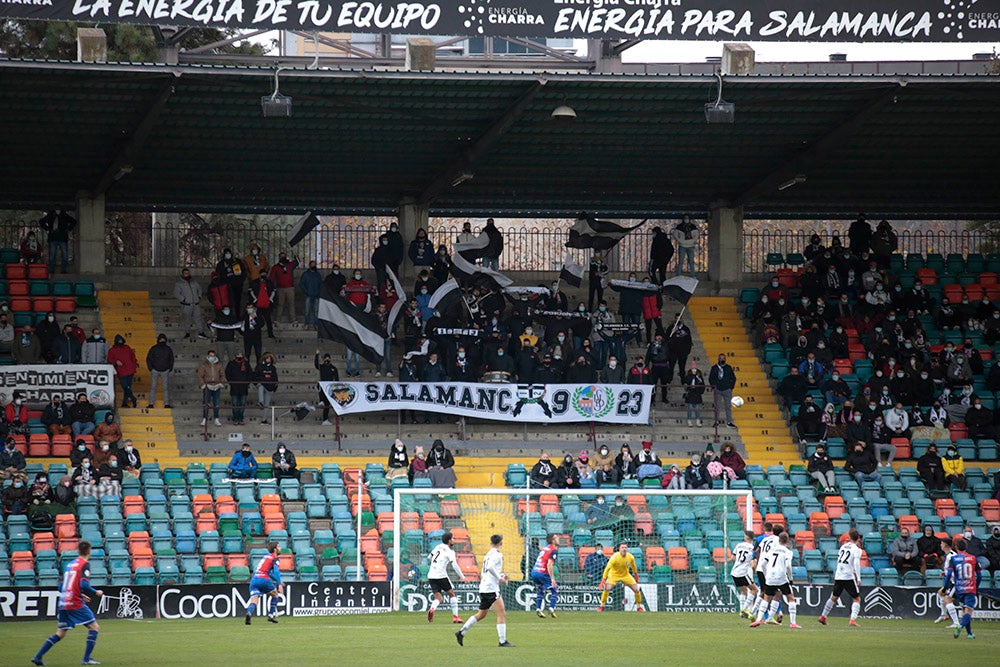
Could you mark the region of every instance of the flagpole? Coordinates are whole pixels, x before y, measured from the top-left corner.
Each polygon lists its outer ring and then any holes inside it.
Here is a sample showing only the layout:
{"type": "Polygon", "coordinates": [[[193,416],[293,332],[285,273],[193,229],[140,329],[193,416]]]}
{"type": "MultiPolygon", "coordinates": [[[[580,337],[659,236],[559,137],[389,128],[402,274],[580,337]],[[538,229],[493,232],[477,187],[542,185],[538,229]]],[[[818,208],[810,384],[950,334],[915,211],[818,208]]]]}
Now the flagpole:
{"type": "Polygon", "coordinates": [[[672,336],[675,332],[681,321],[682,316],[686,310],[686,304],[682,304],[682,310],[678,314],[674,324],[669,335],[672,336]]]}

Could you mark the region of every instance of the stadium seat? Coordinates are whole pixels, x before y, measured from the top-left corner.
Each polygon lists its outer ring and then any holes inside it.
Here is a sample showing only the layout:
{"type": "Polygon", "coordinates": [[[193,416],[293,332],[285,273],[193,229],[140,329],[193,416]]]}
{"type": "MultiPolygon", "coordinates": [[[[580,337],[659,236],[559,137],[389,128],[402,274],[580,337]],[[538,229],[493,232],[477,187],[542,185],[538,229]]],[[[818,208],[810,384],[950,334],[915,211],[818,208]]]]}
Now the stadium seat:
{"type": "Polygon", "coordinates": [[[668,563],[671,569],[675,571],[680,570],[689,570],[689,557],[688,550],[684,547],[671,547],[667,553],[668,563]]]}

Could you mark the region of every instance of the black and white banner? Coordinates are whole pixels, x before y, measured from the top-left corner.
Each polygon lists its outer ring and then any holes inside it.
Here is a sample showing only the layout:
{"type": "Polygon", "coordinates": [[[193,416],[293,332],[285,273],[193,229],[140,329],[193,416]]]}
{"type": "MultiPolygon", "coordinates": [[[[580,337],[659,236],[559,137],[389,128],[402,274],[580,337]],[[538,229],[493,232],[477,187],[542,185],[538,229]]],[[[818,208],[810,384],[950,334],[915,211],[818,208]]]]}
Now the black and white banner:
{"type": "Polygon", "coordinates": [[[59,395],[65,400],[74,400],[79,393],[85,393],[88,397],[89,401],[99,407],[111,406],[115,405],[114,367],[106,364],[85,365],[79,364],[71,365],[57,364],[45,365],[0,366],[0,404],[7,404],[15,391],[22,391],[28,404],[48,404],[54,395],[59,395]]]}
{"type": "Polygon", "coordinates": [[[912,0],[906,3],[882,3],[879,7],[860,0],[836,0],[819,4],[811,0],[643,0],[452,0],[397,2],[363,0],[1,0],[0,17],[47,20],[229,28],[297,30],[360,33],[616,39],[847,42],[991,42],[997,40],[1000,17],[998,0],[912,0]]]}
{"type": "Polygon", "coordinates": [[[653,386],[626,385],[459,383],[319,382],[320,388],[338,415],[395,410],[414,410],[490,420],[541,423],[569,423],[595,421],[607,423],[648,424],[653,386]]]}
{"type": "MultiPolygon", "coordinates": [[[[236,618],[244,615],[250,599],[248,584],[209,584],[205,585],[179,585],[100,587],[105,593],[104,597],[93,600],[90,605],[98,619],[118,618],[135,620],[148,619],[236,618]]],[[[279,598],[278,615],[297,617],[385,612],[391,609],[391,585],[387,582],[302,582],[286,583],[284,595],[279,598]]],[[[55,620],[57,616],[59,592],[56,588],[0,588],[0,621],[55,620]]],[[[267,605],[261,605],[257,615],[263,616],[267,605]]]]}

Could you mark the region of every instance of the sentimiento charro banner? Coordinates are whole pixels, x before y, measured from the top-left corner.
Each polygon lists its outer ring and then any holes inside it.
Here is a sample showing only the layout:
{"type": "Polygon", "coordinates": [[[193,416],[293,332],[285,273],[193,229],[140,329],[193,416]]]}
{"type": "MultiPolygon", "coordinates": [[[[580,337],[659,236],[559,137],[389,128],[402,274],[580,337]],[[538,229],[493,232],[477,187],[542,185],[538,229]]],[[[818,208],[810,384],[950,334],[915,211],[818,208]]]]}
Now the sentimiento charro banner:
{"type": "Polygon", "coordinates": [[[0,366],[0,403],[8,403],[15,391],[23,392],[26,401],[31,404],[50,402],[53,396],[58,395],[65,400],[73,401],[79,393],[85,393],[88,397],[89,401],[99,407],[115,405],[114,367],[107,364],[84,365],[80,364],[0,366]]]}
{"type": "Polygon", "coordinates": [[[918,0],[877,3],[878,7],[861,0],[836,0],[820,3],[810,0],[459,0],[426,1],[326,0],[0,0],[0,18],[253,29],[270,29],[421,35],[629,39],[851,42],[992,42],[1000,36],[1000,0],[918,0]]]}
{"type": "Polygon", "coordinates": [[[609,423],[644,424],[648,423],[653,386],[623,385],[463,383],[325,382],[319,382],[320,388],[338,415],[393,410],[411,410],[501,421],[513,421],[537,423],[571,423],[593,421],[609,423]]]}

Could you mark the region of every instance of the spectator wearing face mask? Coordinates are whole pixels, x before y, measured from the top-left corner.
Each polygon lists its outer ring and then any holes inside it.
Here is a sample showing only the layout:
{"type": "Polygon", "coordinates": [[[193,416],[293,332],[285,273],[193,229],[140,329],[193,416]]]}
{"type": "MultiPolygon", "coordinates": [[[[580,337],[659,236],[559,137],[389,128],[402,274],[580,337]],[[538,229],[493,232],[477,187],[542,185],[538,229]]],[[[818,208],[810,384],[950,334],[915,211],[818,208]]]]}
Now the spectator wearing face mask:
{"type": "Polygon", "coordinates": [[[964,420],[968,431],[968,436],[973,439],[976,443],[983,439],[994,439],[995,433],[993,411],[985,407],[982,403],[978,396],[973,401],[970,409],[966,412],[964,420]]]}
{"type": "Polygon", "coordinates": [[[561,367],[549,352],[542,356],[540,365],[534,370],[534,382],[540,384],[549,384],[560,383],[563,378],[563,372],[561,367]]]}
{"type": "Polygon", "coordinates": [[[615,469],[617,472],[620,480],[631,479],[635,478],[637,469],[637,461],[631,450],[630,446],[626,443],[622,444],[619,454],[615,457],[615,469]]]}
{"type": "Polygon", "coordinates": [[[189,268],[183,268],[179,279],[174,284],[174,297],[182,307],[182,325],[185,332],[184,339],[190,338],[195,330],[199,338],[207,338],[204,320],[201,310],[200,303],[202,296],[202,290],[200,284],[193,277],[189,268]]]}
{"type": "Polygon", "coordinates": [[[198,383],[203,392],[203,417],[201,421],[202,426],[206,425],[210,408],[212,410],[215,426],[222,426],[219,417],[221,391],[226,381],[225,370],[219,358],[214,350],[210,350],[199,365],[197,371],[198,383]]]}
{"type": "Polygon", "coordinates": [[[254,381],[258,386],[258,397],[261,408],[261,424],[268,424],[274,394],[278,388],[278,373],[274,361],[274,356],[270,353],[265,353],[254,371],[254,381]]]}
{"type": "Polygon", "coordinates": [[[301,474],[297,467],[296,457],[292,451],[288,448],[284,442],[278,442],[275,451],[272,455],[272,468],[275,478],[279,481],[282,479],[299,479],[301,474]]]}
{"type": "Polygon", "coordinates": [[[892,433],[886,425],[883,417],[879,414],[876,418],[872,426],[871,442],[880,467],[890,467],[896,452],[896,446],[891,443],[892,433]],[[882,453],[887,454],[887,461],[882,461],[882,453]]]}
{"type": "Polygon", "coordinates": [[[317,268],[317,264],[315,260],[310,260],[307,270],[302,273],[299,280],[299,285],[305,299],[305,307],[304,322],[307,327],[315,327],[318,311],[319,299],[321,294],[323,279],[317,268]]]}
{"type": "Polygon", "coordinates": [[[92,464],[94,468],[99,470],[101,466],[108,462],[115,451],[108,440],[98,439],[92,458],[92,464]]]}
{"type": "Polygon", "coordinates": [[[157,343],[151,347],[147,354],[146,361],[147,368],[151,373],[148,409],[153,408],[155,403],[157,384],[162,383],[164,408],[171,409],[169,392],[170,386],[170,376],[174,367],[174,354],[172,349],[167,343],[167,337],[163,334],[158,334],[157,343]]]}
{"type": "Polygon", "coordinates": [[[77,497],[92,497],[96,495],[97,491],[97,480],[96,471],[92,466],[92,460],[90,456],[86,455],[72,473],[72,480],[75,493],[77,497]]]}
{"type": "Polygon", "coordinates": [[[28,428],[28,411],[26,403],[23,397],[23,393],[19,391],[15,391],[11,400],[5,407],[2,415],[3,421],[3,434],[27,434],[28,428]]]}
{"type": "Polygon", "coordinates": [[[407,475],[412,486],[414,479],[428,478],[427,465],[424,450],[422,446],[416,446],[413,459],[411,459],[409,469],[407,475]]]}
{"type": "Polygon", "coordinates": [[[600,372],[600,379],[603,384],[626,384],[626,370],[615,355],[611,355],[600,372]]]}
{"type": "Polygon", "coordinates": [[[985,554],[989,562],[988,569],[995,573],[996,571],[1000,570],[1000,526],[992,526],[991,537],[985,542],[985,554]]]}
{"type": "Polygon", "coordinates": [[[429,239],[425,229],[419,228],[414,239],[410,243],[408,252],[409,258],[414,267],[429,267],[433,264],[434,256],[434,248],[433,244],[429,239]]]}
{"type": "Polygon", "coordinates": [[[909,439],[912,434],[908,414],[904,408],[902,402],[897,401],[894,407],[885,413],[885,425],[889,433],[891,438],[904,438],[909,439]]]}
{"type": "Polygon", "coordinates": [[[268,277],[276,293],[276,312],[273,319],[290,324],[295,322],[296,318],[295,309],[295,271],[300,264],[297,257],[289,258],[286,252],[282,250],[279,254],[278,261],[271,268],[268,277]]]}
{"type": "Polygon", "coordinates": [[[642,449],[636,457],[636,476],[640,483],[647,479],[655,479],[659,481],[663,474],[662,462],[659,457],[652,449],[653,444],[652,441],[642,441],[642,449]]]}
{"type": "MultiPolygon", "coordinates": [[[[643,313],[642,302],[645,292],[639,289],[612,284],[611,289],[619,293],[619,313],[624,324],[635,325],[635,331],[634,336],[638,344],[643,344],[642,331],[639,327],[643,313]]],[[[628,282],[638,284],[635,273],[629,273],[628,282]]]]}
{"type": "Polygon", "coordinates": [[[809,457],[807,464],[807,470],[811,477],[823,487],[824,492],[828,493],[834,493],[836,488],[834,468],[832,461],[826,451],[825,445],[819,443],[813,455],[809,457]]]}
{"type": "Polygon", "coordinates": [[[448,280],[452,267],[452,261],[446,246],[439,244],[433,260],[431,272],[434,279],[441,285],[448,280]]]}
{"type": "Polygon", "coordinates": [[[227,467],[230,478],[239,479],[252,479],[256,477],[258,464],[252,452],[250,443],[245,442],[241,445],[241,449],[234,454],[227,467]]]}
{"type": "Polygon", "coordinates": [[[26,479],[25,468],[26,470],[26,461],[23,453],[18,450],[14,438],[7,437],[2,450],[0,450],[0,481],[4,481],[16,479],[26,479]]]}
{"type": "Polygon", "coordinates": [[[256,280],[250,282],[248,291],[249,297],[247,304],[255,307],[259,318],[266,324],[268,337],[274,340],[273,323],[272,315],[276,301],[276,290],[268,274],[263,274],[256,280]]]}
{"type": "Polygon", "coordinates": [[[88,399],[85,393],[80,393],[75,401],[69,410],[71,421],[71,425],[73,436],[77,437],[82,434],[87,435],[93,434],[96,428],[95,419],[95,407],[88,399]]]}
{"type": "Polygon", "coordinates": [[[917,468],[918,474],[929,490],[940,490],[948,488],[945,481],[942,462],[935,444],[931,443],[928,447],[926,453],[917,460],[917,468]]]}
{"type": "Polygon", "coordinates": [[[51,350],[51,354],[53,363],[62,364],[79,364],[82,360],[81,344],[73,332],[73,327],[68,324],[63,327],[62,333],[52,341],[51,350]]]}
{"type": "Polygon", "coordinates": [[[127,439],[122,441],[122,446],[118,453],[119,462],[122,467],[125,474],[133,478],[139,478],[142,466],[141,457],[138,451],[134,446],[132,440],[127,439]]]}
{"type": "Polygon", "coordinates": [[[77,496],[73,483],[73,479],[71,475],[64,475],[59,480],[58,484],[52,488],[53,503],[49,508],[49,512],[53,514],[68,513],[75,513],[75,508],[77,496]]]}
{"type": "Polygon", "coordinates": [[[832,374],[820,384],[820,390],[823,392],[826,403],[839,406],[850,399],[850,387],[847,382],[842,379],[840,373],[835,369],[832,374]]]}
{"type": "Polygon", "coordinates": [[[555,488],[566,489],[577,489],[581,488],[581,481],[580,474],[571,455],[568,454],[564,456],[561,464],[556,471],[556,477],[555,488]]]}
{"type": "Polygon", "coordinates": [[[240,312],[242,303],[243,289],[248,270],[244,261],[234,256],[232,249],[227,247],[223,249],[223,256],[217,264],[215,269],[218,276],[227,286],[229,293],[229,304],[234,312],[240,312]]]}
{"type": "Polygon", "coordinates": [[[712,481],[702,463],[700,454],[693,454],[690,459],[690,463],[686,468],[684,472],[684,480],[686,488],[691,489],[709,489],[712,485],[712,481]]]}
{"type": "Polygon", "coordinates": [[[123,477],[123,473],[116,455],[112,454],[107,461],[99,466],[97,474],[98,486],[98,494],[100,498],[107,495],[121,496],[121,484],[123,477]]]}
{"type": "Polygon", "coordinates": [[[687,410],[687,425],[691,426],[696,424],[699,427],[703,425],[701,414],[701,407],[705,390],[705,381],[702,373],[695,363],[692,362],[687,372],[682,379],[682,383],[684,387],[684,400],[687,410]]]}
{"type": "Polygon", "coordinates": [[[595,486],[593,470],[590,465],[589,456],[585,450],[581,450],[577,458],[574,463],[580,478],[581,486],[595,486]]]}
{"type": "Polygon", "coordinates": [[[880,482],[881,476],[878,470],[878,462],[874,449],[864,441],[858,440],[853,446],[848,449],[845,462],[845,470],[854,477],[859,486],[865,481],[873,481],[880,482]]]}
{"type": "Polygon", "coordinates": [[[442,440],[436,439],[427,458],[428,472],[435,488],[451,488],[455,487],[457,480],[454,470],[455,459],[451,451],[446,448],[442,440]]]}
{"type": "Polygon", "coordinates": [[[225,381],[229,384],[232,410],[232,424],[237,425],[244,425],[245,409],[250,385],[253,381],[253,370],[243,352],[237,352],[235,357],[225,367],[225,381]]]}
{"type": "Polygon", "coordinates": [[[24,479],[18,476],[10,485],[3,489],[2,496],[2,500],[3,514],[6,516],[19,515],[25,515],[31,503],[31,496],[24,479]]]}
{"type": "Polygon", "coordinates": [[[627,380],[627,384],[632,385],[651,385],[654,383],[650,368],[645,364],[645,360],[641,357],[637,357],[633,365],[629,370],[627,380]]]}
{"type": "MultiPolygon", "coordinates": [[[[116,448],[123,436],[120,424],[116,421],[116,416],[113,412],[109,411],[105,416],[101,423],[97,425],[93,433],[95,441],[107,441],[112,447],[116,448]]],[[[101,463],[100,460],[97,464],[101,463]]]]}
{"type": "Polygon", "coordinates": [[[79,466],[85,457],[90,458],[92,456],[85,440],[81,439],[76,439],[74,443],[73,449],[71,449],[69,456],[70,467],[74,468],[79,466]]]}
{"type": "Polygon", "coordinates": [[[409,468],[410,461],[404,442],[397,438],[390,447],[388,456],[386,478],[391,480],[397,477],[406,476],[409,468]]]}
{"type": "Polygon", "coordinates": [[[38,472],[29,490],[32,505],[37,507],[44,508],[52,504],[53,498],[53,488],[50,483],[46,472],[38,472]]]}
{"type": "Polygon", "coordinates": [[[957,446],[953,444],[948,446],[945,456],[942,459],[942,467],[945,479],[950,484],[962,491],[966,491],[967,483],[965,473],[965,463],[963,458],[958,451],[957,446]]]}
{"type": "Polygon", "coordinates": [[[251,282],[258,280],[261,275],[267,275],[271,267],[270,263],[267,256],[258,243],[252,242],[249,247],[248,253],[244,256],[243,260],[246,270],[247,280],[251,282]]]}
{"type": "Polygon", "coordinates": [[[121,407],[126,408],[130,403],[133,408],[137,406],[137,399],[132,390],[133,379],[138,369],[138,361],[133,348],[127,344],[125,338],[117,334],[114,339],[114,344],[107,352],[106,361],[113,366],[121,386],[123,397],[121,407]]]}

